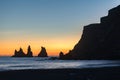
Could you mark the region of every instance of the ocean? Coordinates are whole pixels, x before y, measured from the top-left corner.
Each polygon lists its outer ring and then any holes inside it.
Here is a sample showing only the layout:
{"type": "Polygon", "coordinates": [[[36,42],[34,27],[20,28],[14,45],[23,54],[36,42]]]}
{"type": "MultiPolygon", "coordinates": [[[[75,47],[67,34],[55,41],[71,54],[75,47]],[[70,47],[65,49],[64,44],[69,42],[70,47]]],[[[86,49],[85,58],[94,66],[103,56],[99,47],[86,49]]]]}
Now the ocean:
{"type": "Polygon", "coordinates": [[[58,69],[73,68],[94,68],[103,67],[107,67],[120,66],[120,60],[50,60],[50,57],[46,58],[35,57],[29,58],[23,58],[7,57],[0,57],[0,71],[12,70],[16,70],[31,69],[58,69]]]}

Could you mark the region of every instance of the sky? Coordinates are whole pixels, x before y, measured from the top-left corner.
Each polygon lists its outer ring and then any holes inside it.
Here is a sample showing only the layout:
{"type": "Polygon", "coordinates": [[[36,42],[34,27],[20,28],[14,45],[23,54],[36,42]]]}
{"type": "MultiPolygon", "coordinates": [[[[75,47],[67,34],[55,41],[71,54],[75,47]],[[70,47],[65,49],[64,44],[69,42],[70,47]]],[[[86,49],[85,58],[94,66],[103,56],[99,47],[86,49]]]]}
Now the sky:
{"type": "Polygon", "coordinates": [[[62,51],[66,54],[69,50],[73,49],[74,45],[80,40],[82,33],[83,27],[86,25],[93,23],[99,23],[100,21],[100,17],[105,16],[108,14],[108,10],[119,5],[120,4],[120,0],[0,0],[0,56],[10,56],[14,54],[15,49],[19,50],[20,47],[22,47],[25,53],[27,50],[28,45],[31,45],[32,50],[34,54],[34,56],[37,56],[41,49],[41,46],[45,47],[47,51],[49,56],[58,56],[60,51],[62,51]]]}

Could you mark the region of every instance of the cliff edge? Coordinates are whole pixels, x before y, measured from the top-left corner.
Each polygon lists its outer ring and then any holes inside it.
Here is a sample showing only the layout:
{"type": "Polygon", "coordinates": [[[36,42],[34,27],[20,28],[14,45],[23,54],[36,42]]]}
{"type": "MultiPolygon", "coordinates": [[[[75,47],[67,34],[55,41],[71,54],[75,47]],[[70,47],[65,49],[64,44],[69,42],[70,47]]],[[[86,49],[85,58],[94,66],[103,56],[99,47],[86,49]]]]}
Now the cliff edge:
{"type": "Polygon", "coordinates": [[[100,23],[92,24],[85,26],[84,27],[82,36],[78,43],[74,46],[73,50],[72,50],[68,53],[61,57],[59,58],[62,59],[87,59],[91,60],[96,59],[120,59],[120,5],[110,10],[109,11],[108,16],[103,17],[102,16],[101,21],[100,23]]]}

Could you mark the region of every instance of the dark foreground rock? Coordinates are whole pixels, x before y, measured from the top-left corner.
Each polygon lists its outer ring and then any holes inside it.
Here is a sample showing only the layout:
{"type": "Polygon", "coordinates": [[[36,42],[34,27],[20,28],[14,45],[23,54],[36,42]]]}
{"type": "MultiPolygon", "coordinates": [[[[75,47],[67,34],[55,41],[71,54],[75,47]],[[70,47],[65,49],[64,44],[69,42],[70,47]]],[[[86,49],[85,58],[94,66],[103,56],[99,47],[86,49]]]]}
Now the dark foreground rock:
{"type": "Polygon", "coordinates": [[[120,6],[118,6],[110,10],[109,11],[108,16],[102,17],[101,19],[101,23],[94,24],[90,24],[90,25],[84,27],[83,33],[81,38],[80,40],[70,52],[63,56],[62,57],[60,56],[61,59],[120,59],[120,6]]]}
{"type": "Polygon", "coordinates": [[[48,57],[47,51],[46,51],[45,47],[41,47],[41,50],[39,54],[38,53],[38,57],[48,57]]]}
{"type": "Polygon", "coordinates": [[[48,69],[32,70],[23,70],[7,71],[1,71],[0,74],[0,80],[120,80],[120,67],[110,67],[112,68],[108,67],[110,68],[98,68],[82,69],[48,69]]]}

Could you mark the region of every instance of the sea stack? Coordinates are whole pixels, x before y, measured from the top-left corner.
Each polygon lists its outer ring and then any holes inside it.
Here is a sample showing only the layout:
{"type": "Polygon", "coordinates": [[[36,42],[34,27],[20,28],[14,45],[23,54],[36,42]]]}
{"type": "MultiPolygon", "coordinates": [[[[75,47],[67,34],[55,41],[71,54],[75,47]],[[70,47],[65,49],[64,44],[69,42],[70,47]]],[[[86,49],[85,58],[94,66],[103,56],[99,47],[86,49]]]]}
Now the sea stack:
{"type": "Polygon", "coordinates": [[[47,51],[46,51],[45,47],[41,47],[41,50],[39,54],[38,53],[38,57],[48,57],[47,51]]]}
{"type": "Polygon", "coordinates": [[[64,53],[62,52],[59,53],[59,58],[61,59],[65,59],[62,57],[64,57],[64,53]]]}
{"type": "Polygon", "coordinates": [[[23,49],[21,47],[19,51],[15,50],[14,55],[11,57],[25,57],[26,55],[23,51],[23,49]]]}
{"type": "Polygon", "coordinates": [[[102,16],[101,21],[100,23],[92,24],[89,25],[84,27],[83,32],[83,33],[80,40],[79,41],[70,52],[63,56],[62,55],[62,59],[82,59],[86,60],[90,59],[88,60],[103,59],[120,59],[120,5],[110,10],[109,11],[108,16],[103,17],[102,16]]]}
{"type": "Polygon", "coordinates": [[[26,56],[29,57],[33,57],[33,53],[32,53],[30,45],[28,47],[26,56]]]}
{"type": "Polygon", "coordinates": [[[11,57],[33,57],[33,53],[32,53],[30,45],[28,47],[27,54],[24,53],[22,48],[21,47],[19,51],[15,50],[14,53],[15,54],[11,57]]]}

